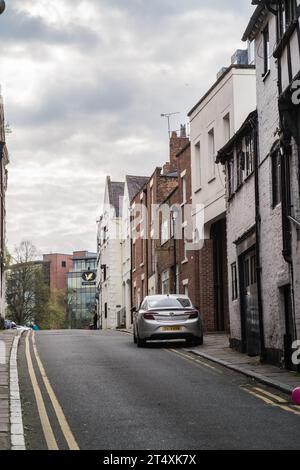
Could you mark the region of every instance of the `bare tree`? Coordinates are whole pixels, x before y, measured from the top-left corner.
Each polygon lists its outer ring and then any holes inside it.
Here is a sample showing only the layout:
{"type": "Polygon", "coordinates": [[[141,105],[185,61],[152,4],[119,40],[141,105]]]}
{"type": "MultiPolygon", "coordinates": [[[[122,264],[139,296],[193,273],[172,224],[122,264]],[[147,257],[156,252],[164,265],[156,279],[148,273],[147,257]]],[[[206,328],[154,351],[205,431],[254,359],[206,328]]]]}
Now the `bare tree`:
{"type": "Polygon", "coordinates": [[[25,324],[32,321],[40,322],[45,314],[45,307],[49,299],[49,286],[46,280],[45,264],[38,260],[38,255],[37,250],[33,244],[29,241],[24,241],[16,248],[12,258],[11,265],[7,267],[6,286],[7,316],[18,324],[25,324]]]}

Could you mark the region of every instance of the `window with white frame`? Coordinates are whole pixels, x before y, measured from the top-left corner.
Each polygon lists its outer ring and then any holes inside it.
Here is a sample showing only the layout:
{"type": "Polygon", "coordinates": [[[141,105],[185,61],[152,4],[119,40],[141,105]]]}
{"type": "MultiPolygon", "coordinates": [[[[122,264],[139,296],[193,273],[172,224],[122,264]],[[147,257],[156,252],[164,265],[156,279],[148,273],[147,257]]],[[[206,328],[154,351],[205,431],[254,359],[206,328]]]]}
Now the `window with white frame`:
{"type": "Polygon", "coordinates": [[[195,182],[196,190],[200,190],[199,189],[201,186],[201,145],[199,141],[195,146],[195,182]]]}
{"type": "Polygon", "coordinates": [[[269,24],[268,24],[263,31],[263,44],[264,64],[264,69],[263,76],[266,76],[270,70],[271,62],[270,63],[271,56],[270,39],[269,28],[269,24]]]}
{"type": "Polygon", "coordinates": [[[210,170],[209,168],[210,174],[210,179],[214,178],[215,176],[215,169],[216,165],[215,163],[216,155],[215,136],[215,131],[213,127],[208,133],[208,148],[209,164],[210,170]]]}
{"type": "Polygon", "coordinates": [[[163,218],[161,224],[161,245],[164,245],[170,238],[170,226],[169,219],[167,218],[163,218]]]}
{"type": "Polygon", "coordinates": [[[280,205],[282,197],[281,194],[281,155],[279,147],[278,149],[277,149],[273,152],[271,156],[272,170],[272,205],[274,209],[279,203],[280,205]]]}
{"type": "Polygon", "coordinates": [[[230,117],[230,113],[229,113],[225,115],[223,119],[224,139],[224,144],[225,144],[230,140],[231,134],[231,126],[230,117]]]}
{"type": "Polygon", "coordinates": [[[186,230],[185,225],[182,229],[182,233],[183,247],[183,261],[187,261],[188,257],[187,243],[186,234],[186,230]]]}
{"type": "Polygon", "coordinates": [[[237,149],[236,152],[236,168],[237,186],[237,190],[243,183],[244,178],[245,160],[245,154],[242,147],[242,144],[240,144],[237,149]]]}
{"type": "Polygon", "coordinates": [[[176,267],[176,294],[179,294],[180,292],[180,269],[178,264],[176,267]]]}
{"type": "Polygon", "coordinates": [[[187,181],[186,176],[184,176],[181,178],[182,184],[182,200],[183,204],[186,204],[187,202],[187,181]]]}
{"type": "Polygon", "coordinates": [[[250,135],[245,137],[244,141],[246,158],[246,169],[245,167],[246,173],[246,177],[247,177],[253,172],[254,168],[254,144],[253,133],[250,135]]]}
{"type": "Polygon", "coordinates": [[[154,220],[155,216],[154,199],[154,195],[153,184],[150,188],[150,219],[151,217],[150,223],[152,224],[154,220]]]}
{"type": "Polygon", "coordinates": [[[238,299],[238,280],[237,267],[237,263],[233,263],[231,266],[232,280],[232,300],[234,301],[238,299]]]}
{"type": "Polygon", "coordinates": [[[188,297],[189,297],[189,287],[187,283],[184,287],[184,295],[188,297]]]}
{"type": "Polygon", "coordinates": [[[169,279],[170,277],[169,270],[167,270],[163,272],[161,276],[161,280],[162,294],[165,295],[169,294],[170,292],[170,286],[169,279]]]}
{"type": "Polygon", "coordinates": [[[230,197],[233,195],[234,191],[234,161],[233,154],[228,161],[227,166],[227,183],[228,197],[230,197]]]}
{"type": "Polygon", "coordinates": [[[134,239],[132,246],[132,265],[134,271],[136,268],[136,242],[134,239]]]}
{"type": "Polygon", "coordinates": [[[141,242],[141,266],[144,265],[145,251],[145,244],[144,235],[142,232],[141,236],[141,240],[140,238],[141,242]]]}

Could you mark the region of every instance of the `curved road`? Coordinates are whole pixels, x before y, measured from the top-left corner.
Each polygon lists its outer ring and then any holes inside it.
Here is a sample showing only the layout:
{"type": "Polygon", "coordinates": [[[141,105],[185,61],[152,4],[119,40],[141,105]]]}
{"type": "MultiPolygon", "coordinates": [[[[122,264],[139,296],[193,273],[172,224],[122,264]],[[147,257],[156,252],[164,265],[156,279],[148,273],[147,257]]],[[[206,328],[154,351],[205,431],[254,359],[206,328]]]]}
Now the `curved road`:
{"type": "MultiPolygon", "coordinates": [[[[236,374],[186,352],[180,344],[156,344],[144,349],[137,349],[128,334],[114,332],[69,331],[56,331],[35,333],[37,351],[53,390],[79,448],[85,450],[140,450],[265,449],[299,449],[300,414],[294,414],[295,409],[286,403],[287,397],[236,374]]],[[[19,372],[27,449],[47,449],[26,358],[26,335],[23,335],[19,352],[19,372]]],[[[53,408],[39,369],[30,336],[28,345],[35,373],[52,429],[59,449],[69,449],[66,439],[53,408]]]]}

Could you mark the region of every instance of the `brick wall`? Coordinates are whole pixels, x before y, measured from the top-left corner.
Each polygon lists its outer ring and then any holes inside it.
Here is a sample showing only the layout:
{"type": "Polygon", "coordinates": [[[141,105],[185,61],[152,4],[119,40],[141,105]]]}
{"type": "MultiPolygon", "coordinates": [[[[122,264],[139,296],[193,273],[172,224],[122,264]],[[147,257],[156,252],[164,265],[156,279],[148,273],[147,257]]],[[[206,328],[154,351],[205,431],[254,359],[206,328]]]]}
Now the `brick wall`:
{"type": "Polygon", "coordinates": [[[55,254],[48,255],[44,255],[43,260],[50,262],[50,285],[51,289],[55,289],[64,290],[67,288],[67,279],[66,277],[68,272],[72,269],[73,265],[73,255],[55,254]]]}
{"type": "Polygon", "coordinates": [[[205,240],[203,248],[199,251],[199,306],[203,316],[204,322],[204,326],[206,331],[215,331],[215,298],[214,283],[213,244],[214,244],[213,240],[205,240]]]}

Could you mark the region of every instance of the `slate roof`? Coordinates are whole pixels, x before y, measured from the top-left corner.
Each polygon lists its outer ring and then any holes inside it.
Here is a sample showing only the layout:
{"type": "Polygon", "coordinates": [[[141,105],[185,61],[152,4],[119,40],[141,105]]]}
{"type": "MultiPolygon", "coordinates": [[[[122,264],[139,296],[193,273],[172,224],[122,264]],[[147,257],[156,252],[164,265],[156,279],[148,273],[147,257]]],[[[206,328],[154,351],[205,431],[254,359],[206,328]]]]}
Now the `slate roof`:
{"type": "Polygon", "coordinates": [[[125,183],[121,182],[112,182],[109,177],[107,180],[109,195],[109,201],[111,206],[114,207],[116,214],[116,218],[121,217],[122,213],[122,200],[124,196],[125,183]]]}
{"type": "Polygon", "coordinates": [[[131,202],[133,199],[138,193],[145,184],[149,181],[149,177],[128,175],[127,177],[126,175],[126,181],[128,188],[129,198],[131,202]]]}

